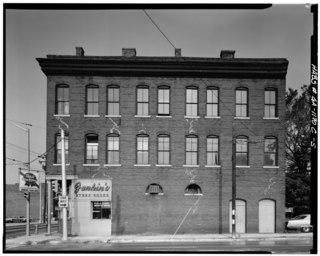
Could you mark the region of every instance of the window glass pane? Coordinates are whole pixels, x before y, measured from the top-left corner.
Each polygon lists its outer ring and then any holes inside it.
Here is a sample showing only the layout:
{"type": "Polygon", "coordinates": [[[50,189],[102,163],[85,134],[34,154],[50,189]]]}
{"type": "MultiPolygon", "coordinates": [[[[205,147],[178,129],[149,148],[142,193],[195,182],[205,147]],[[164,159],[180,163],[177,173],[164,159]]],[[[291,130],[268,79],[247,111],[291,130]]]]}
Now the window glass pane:
{"type": "Polygon", "coordinates": [[[265,104],[270,104],[270,91],[265,91],[265,104]]]}
{"type": "Polygon", "coordinates": [[[236,153],[236,165],[241,166],[246,166],[247,164],[247,154],[245,153],[236,153]]]}
{"type": "Polygon", "coordinates": [[[238,117],[242,116],[241,113],[241,105],[236,105],[236,116],[238,117]]]}
{"type": "Polygon", "coordinates": [[[213,91],[211,90],[207,90],[207,103],[212,103],[213,101],[213,91]]]}
{"type": "Polygon", "coordinates": [[[163,155],[163,164],[169,164],[170,163],[169,160],[169,154],[170,156],[169,152],[164,152],[163,155]]]}
{"type": "Polygon", "coordinates": [[[146,88],[138,88],[138,90],[137,97],[138,95],[137,101],[140,102],[148,102],[148,89],[146,88]]]}
{"type": "Polygon", "coordinates": [[[191,116],[197,116],[197,105],[196,104],[192,104],[191,107],[191,116]]]}
{"type": "Polygon", "coordinates": [[[108,163],[111,164],[119,164],[119,152],[117,151],[108,151],[108,163]]]}
{"type": "Polygon", "coordinates": [[[159,152],[158,155],[158,162],[159,164],[163,164],[164,162],[164,152],[159,152]]]}
{"type": "Polygon", "coordinates": [[[273,105],[269,106],[269,108],[270,112],[269,117],[275,117],[275,107],[276,106],[273,105]]]}
{"type": "Polygon", "coordinates": [[[265,165],[268,166],[276,166],[276,155],[272,153],[271,154],[269,153],[267,154],[265,154],[265,165]]]}
{"type": "Polygon", "coordinates": [[[242,103],[246,104],[247,102],[247,91],[245,90],[243,90],[241,94],[242,99],[242,103]]]}
{"type": "Polygon", "coordinates": [[[148,164],[148,152],[142,151],[138,151],[137,154],[137,159],[138,157],[137,162],[139,164],[148,164]]]}
{"type": "Polygon", "coordinates": [[[271,117],[270,112],[270,106],[269,105],[265,105],[264,108],[264,116],[267,117],[271,117]]]}
{"type": "Polygon", "coordinates": [[[187,165],[191,165],[192,163],[192,153],[190,152],[186,152],[186,163],[187,165]]]}
{"type": "Polygon", "coordinates": [[[265,139],[265,152],[276,152],[276,140],[274,139],[265,139]]]}
{"type": "Polygon", "coordinates": [[[163,102],[169,103],[170,101],[170,91],[171,90],[167,89],[165,91],[164,89],[164,93],[163,97],[164,95],[163,102]]]}
{"type": "Polygon", "coordinates": [[[192,90],[191,89],[187,89],[187,97],[186,102],[188,103],[192,102],[192,90]]]}
{"type": "Polygon", "coordinates": [[[192,93],[191,102],[193,103],[197,103],[198,102],[197,95],[198,92],[195,88],[193,91],[192,89],[192,93]]]}
{"type": "Polygon", "coordinates": [[[192,111],[191,106],[192,105],[188,104],[186,106],[186,115],[188,116],[192,116],[192,111]]]}
{"type": "Polygon", "coordinates": [[[275,91],[270,91],[270,104],[275,104],[276,102],[276,95],[275,91]]]}
{"type": "Polygon", "coordinates": [[[163,111],[162,114],[169,114],[169,104],[165,104],[163,107],[163,111]]]}
{"type": "Polygon", "coordinates": [[[192,152],[192,156],[191,154],[192,158],[192,163],[190,164],[195,165],[197,164],[197,153],[196,152],[192,152]]]}
{"type": "Polygon", "coordinates": [[[64,114],[64,102],[58,102],[57,109],[58,107],[57,111],[57,114],[64,114]]]}
{"type": "Polygon", "coordinates": [[[61,162],[61,150],[57,150],[56,156],[57,160],[56,158],[56,163],[60,164],[61,162]]]}
{"type": "Polygon", "coordinates": [[[236,90],[236,103],[242,103],[241,95],[241,91],[240,90],[236,90]]]}
{"type": "Polygon", "coordinates": [[[239,152],[247,152],[247,139],[242,138],[244,139],[236,139],[236,151],[239,152]]]}
{"type": "Polygon", "coordinates": [[[138,103],[138,113],[136,114],[141,115],[148,115],[148,103],[138,103]]]}

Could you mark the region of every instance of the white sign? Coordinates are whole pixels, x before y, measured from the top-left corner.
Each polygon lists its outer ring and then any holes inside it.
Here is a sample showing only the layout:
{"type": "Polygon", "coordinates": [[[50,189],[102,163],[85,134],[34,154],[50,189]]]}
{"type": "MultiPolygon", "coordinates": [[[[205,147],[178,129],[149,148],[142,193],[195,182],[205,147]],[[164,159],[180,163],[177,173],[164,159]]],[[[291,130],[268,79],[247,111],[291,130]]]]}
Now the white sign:
{"type": "Polygon", "coordinates": [[[74,194],[76,199],[85,198],[99,200],[106,200],[111,201],[111,193],[112,185],[111,180],[91,179],[80,179],[75,183],[74,190],[74,194]]]}
{"type": "Polygon", "coordinates": [[[67,207],[68,207],[68,196],[59,196],[59,206],[60,208],[67,207]]]}
{"type": "Polygon", "coordinates": [[[34,192],[38,192],[40,187],[39,172],[35,171],[26,171],[20,170],[19,173],[19,191],[25,191],[34,192]]]}

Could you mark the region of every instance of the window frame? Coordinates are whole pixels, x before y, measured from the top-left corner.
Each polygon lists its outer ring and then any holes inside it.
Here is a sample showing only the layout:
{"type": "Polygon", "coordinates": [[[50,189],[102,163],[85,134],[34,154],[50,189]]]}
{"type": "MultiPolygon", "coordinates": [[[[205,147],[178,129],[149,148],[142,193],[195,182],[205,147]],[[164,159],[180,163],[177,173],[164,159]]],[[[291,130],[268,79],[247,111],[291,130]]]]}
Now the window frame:
{"type": "Polygon", "coordinates": [[[264,166],[271,167],[277,167],[278,165],[278,141],[277,137],[273,136],[265,136],[264,139],[264,166]],[[275,152],[266,152],[266,140],[274,140],[275,144],[275,152]],[[266,155],[274,155],[275,157],[275,164],[273,165],[267,165],[266,162],[266,155]]]}
{"type": "MultiPolygon", "coordinates": [[[[112,134],[107,134],[106,137],[106,161],[108,165],[111,165],[116,164],[116,165],[120,164],[120,135],[116,133],[110,133],[112,134]],[[118,143],[119,145],[118,150],[109,150],[109,138],[118,138],[118,143]],[[118,162],[116,163],[111,163],[109,157],[109,152],[116,153],[118,154],[118,162]]],[[[114,141],[113,142],[114,144],[114,141]]]]}
{"type": "Polygon", "coordinates": [[[190,117],[198,117],[199,115],[199,88],[196,86],[187,86],[185,90],[185,116],[190,117]],[[188,103],[187,98],[188,90],[193,90],[197,92],[197,102],[195,103],[188,103]],[[196,105],[196,111],[197,111],[196,115],[190,115],[187,113],[188,107],[188,105],[196,105]]]}
{"type": "MultiPolygon", "coordinates": [[[[90,202],[90,208],[91,212],[90,216],[91,220],[111,220],[112,216],[112,211],[111,202],[109,201],[91,201],[90,199],[91,204],[90,202]],[[104,208],[106,209],[110,209],[109,216],[109,218],[93,218],[94,208],[94,203],[98,203],[96,202],[101,202],[101,203],[105,202],[109,204],[110,207],[108,208],[104,208]]],[[[100,209],[101,210],[100,214],[102,215],[102,208],[103,210],[102,206],[100,209]]]]}
{"type": "Polygon", "coordinates": [[[159,195],[164,195],[163,189],[161,185],[157,183],[152,183],[148,185],[145,192],[146,195],[150,195],[154,196],[159,195]],[[156,193],[150,193],[150,187],[153,186],[158,186],[158,191],[160,192],[156,193]]]}
{"type": "MultiPolygon", "coordinates": [[[[239,87],[235,89],[235,117],[240,118],[245,118],[249,117],[249,92],[248,88],[244,87],[239,87]],[[237,101],[237,92],[246,92],[246,103],[243,103],[242,100],[242,95],[241,97],[241,101],[239,104],[237,101]],[[245,116],[241,115],[237,115],[237,106],[241,106],[239,107],[245,106],[246,115],[245,116]]],[[[241,114],[242,112],[242,107],[241,109],[241,114]]]]}
{"type": "Polygon", "coordinates": [[[268,87],[269,88],[265,88],[264,93],[264,117],[267,118],[277,118],[278,116],[278,95],[277,90],[276,88],[268,87]],[[275,93],[275,97],[274,99],[275,103],[274,104],[268,103],[266,103],[266,93],[268,92],[273,92],[275,93]],[[270,116],[270,113],[268,117],[266,114],[266,107],[269,107],[269,114],[270,112],[270,107],[273,106],[274,106],[274,116],[270,116]]]}
{"type": "Polygon", "coordinates": [[[249,138],[247,136],[243,135],[240,135],[236,137],[235,150],[235,156],[236,166],[242,167],[245,166],[249,166],[249,138]],[[237,144],[238,140],[240,140],[241,139],[246,139],[246,149],[248,150],[244,151],[237,151],[237,144]],[[237,153],[242,154],[246,153],[246,164],[244,165],[239,165],[237,162],[237,153]]]}
{"type": "Polygon", "coordinates": [[[55,115],[70,115],[70,86],[66,84],[57,84],[55,89],[55,93],[56,97],[55,98],[55,115]],[[68,89],[68,100],[60,100],[59,102],[58,95],[59,95],[58,93],[59,89],[68,89]],[[63,113],[59,113],[59,103],[62,102],[64,107],[65,102],[66,103],[68,103],[68,113],[65,113],[63,110],[63,113]]]}
{"type": "Polygon", "coordinates": [[[150,149],[150,138],[148,134],[139,134],[137,135],[136,136],[136,165],[149,165],[150,149]],[[138,147],[139,142],[139,138],[147,138],[148,140],[147,139],[148,145],[148,149],[146,150],[139,150],[138,147]],[[139,152],[143,152],[141,153],[147,152],[147,163],[139,163],[138,160],[138,156],[139,152]]]}
{"type": "Polygon", "coordinates": [[[203,195],[201,187],[197,184],[195,183],[191,183],[185,188],[184,195],[191,196],[201,196],[203,195]],[[196,188],[197,192],[198,193],[189,193],[189,191],[191,188],[189,187],[194,186],[196,188]]]}
{"type": "Polygon", "coordinates": [[[136,88],[136,115],[139,116],[149,116],[150,111],[149,107],[150,103],[149,105],[150,99],[150,89],[148,85],[138,85],[136,88]],[[139,89],[147,89],[148,91],[148,97],[147,101],[138,101],[139,89]],[[139,108],[139,104],[147,104],[147,114],[139,114],[138,112],[139,108]]]}
{"type": "Polygon", "coordinates": [[[206,165],[209,166],[219,166],[220,164],[220,141],[219,136],[215,135],[208,135],[206,138],[206,165]],[[208,139],[217,139],[217,145],[218,143],[217,147],[218,147],[217,151],[208,151],[208,139]],[[208,154],[210,153],[217,153],[217,164],[209,164],[208,159],[208,154]]]}
{"type": "Polygon", "coordinates": [[[121,115],[120,110],[120,86],[118,85],[108,85],[106,89],[107,90],[106,97],[106,115],[109,116],[119,116],[121,115]],[[115,100],[109,101],[109,89],[117,89],[118,91],[118,101],[113,101],[115,100]],[[112,113],[112,114],[108,112],[110,111],[109,107],[109,103],[112,104],[118,104],[118,113],[116,114],[112,113]]]}
{"type": "Polygon", "coordinates": [[[206,117],[219,117],[220,115],[220,106],[219,102],[220,92],[218,87],[214,86],[208,86],[206,89],[206,117]],[[216,103],[208,102],[208,91],[214,91],[218,94],[216,95],[217,97],[217,101],[216,103]],[[208,106],[210,106],[211,105],[216,105],[217,107],[217,115],[208,115],[208,106]]]}
{"type": "Polygon", "coordinates": [[[162,85],[157,87],[157,115],[160,116],[170,116],[171,114],[171,91],[170,86],[164,85],[162,85]],[[164,90],[169,92],[169,99],[168,103],[162,102],[159,101],[160,90],[164,90]],[[159,112],[159,106],[161,105],[168,105],[168,111],[169,109],[168,113],[169,112],[168,114],[162,113],[159,112]]]}
{"type": "Polygon", "coordinates": [[[171,138],[169,134],[159,134],[157,137],[157,165],[170,165],[171,163],[171,138]],[[159,139],[162,138],[168,138],[169,142],[169,149],[167,150],[160,150],[159,148],[160,144],[159,139]],[[162,153],[168,153],[168,163],[160,163],[159,160],[160,159],[159,154],[162,153]]]}
{"type": "Polygon", "coordinates": [[[86,86],[86,98],[85,111],[85,115],[92,116],[100,115],[99,114],[99,86],[97,85],[91,84],[86,86]],[[89,101],[88,98],[88,90],[90,89],[94,89],[98,91],[98,96],[97,101],[89,101]],[[97,104],[97,113],[91,114],[88,113],[88,108],[89,104],[97,104]]]}
{"type": "Polygon", "coordinates": [[[190,166],[188,165],[193,166],[197,166],[199,163],[199,137],[197,135],[193,134],[189,134],[185,136],[185,165],[190,166]],[[187,146],[189,137],[190,138],[196,138],[197,140],[197,150],[195,151],[187,151],[187,146]],[[188,153],[193,153],[196,152],[196,163],[190,163],[192,164],[187,163],[187,157],[188,153]]]}
{"type": "MultiPolygon", "coordinates": [[[[59,162],[58,161],[58,157],[59,153],[57,152],[60,152],[60,157],[62,153],[62,148],[58,149],[58,145],[61,144],[61,133],[56,133],[55,136],[55,145],[54,160],[54,164],[56,164],[58,165],[63,163],[59,162]],[[58,143],[58,138],[60,138],[59,142],[58,143]]],[[[68,141],[67,147],[65,149],[65,160],[66,164],[69,163],[69,142],[70,144],[69,134],[67,133],[65,133],[65,142],[68,141]]],[[[61,160],[61,157],[60,158],[61,160]]]]}
{"type": "Polygon", "coordinates": [[[99,162],[99,137],[97,133],[87,133],[85,136],[85,164],[98,164],[99,162]],[[88,137],[90,136],[96,136],[97,138],[97,144],[96,142],[97,146],[96,145],[97,149],[97,157],[98,158],[94,159],[94,162],[90,161],[89,163],[88,159],[89,161],[88,156],[88,137]]]}

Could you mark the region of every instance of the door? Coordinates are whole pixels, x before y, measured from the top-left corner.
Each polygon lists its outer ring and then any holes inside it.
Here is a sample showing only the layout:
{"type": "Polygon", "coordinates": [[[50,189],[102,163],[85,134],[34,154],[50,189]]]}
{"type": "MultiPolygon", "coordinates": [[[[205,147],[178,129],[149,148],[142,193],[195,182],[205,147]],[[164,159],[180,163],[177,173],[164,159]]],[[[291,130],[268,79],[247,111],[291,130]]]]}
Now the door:
{"type": "Polygon", "coordinates": [[[275,201],[266,199],[264,200],[259,201],[259,233],[275,233],[275,201]]]}
{"type": "MultiPolygon", "coordinates": [[[[236,223],[236,233],[246,233],[246,202],[242,200],[236,200],[236,223]]],[[[230,201],[229,206],[229,224],[230,222],[229,229],[230,233],[232,233],[232,201],[230,201]]]]}

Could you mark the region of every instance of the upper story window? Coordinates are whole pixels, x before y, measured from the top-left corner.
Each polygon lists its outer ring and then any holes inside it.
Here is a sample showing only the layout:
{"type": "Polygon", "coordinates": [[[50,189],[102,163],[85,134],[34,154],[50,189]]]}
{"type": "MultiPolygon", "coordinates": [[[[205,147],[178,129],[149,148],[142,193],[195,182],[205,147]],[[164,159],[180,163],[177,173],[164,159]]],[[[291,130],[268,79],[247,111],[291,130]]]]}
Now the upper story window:
{"type": "Polygon", "coordinates": [[[202,195],[202,191],[199,185],[193,183],[193,184],[188,185],[185,190],[185,195],[202,195]]]}
{"type": "Polygon", "coordinates": [[[145,134],[139,134],[141,135],[137,135],[137,164],[148,164],[149,162],[149,136],[145,134]]]}
{"type": "Polygon", "coordinates": [[[170,114],[170,87],[168,86],[159,86],[158,89],[158,115],[161,116],[161,115],[165,116],[169,116],[170,114]]]}
{"type": "MultiPolygon", "coordinates": [[[[62,157],[61,159],[62,151],[61,135],[60,133],[55,135],[55,163],[57,164],[61,164],[62,162],[62,157]]],[[[65,134],[64,138],[65,146],[65,163],[69,163],[69,138],[68,134],[65,134]]]]}
{"type": "Polygon", "coordinates": [[[148,116],[149,114],[149,87],[147,86],[142,86],[142,85],[137,87],[137,115],[140,116],[148,116]]]}
{"type": "Polygon", "coordinates": [[[158,164],[161,165],[169,165],[170,163],[170,136],[168,135],[158,135],[158,164]]]}
{"type": "Polygon", "coordinates": [[[265,96],[264,107],[264,117],[277,117],[277,94],[275,89],[269,88],[264,91],[265,96]]]}
{"type": "Polygon", "coordinates": [[[187,135],[186,138],[186,165],[197,165],[198,163],[198,136],[194,135],[187,135]]]}
{"type": "Polygon", "coordinates": [[[210,135],[210,136],[207,137],[207,165],[219,165],[219,137],[210,135]]]}
{"type": "Polygon", "coordinates": [[[95,85],[88,85],[86,88],[86,115],[99,115],[99,87],[95,85]]]}
{"type": "Polygon", "coordinates": [[[108,135],[107,136],[107,163],[110,164],[119,164],[120,162],[120,157],[119,159],[120,153],[120,138],[118,134],[110,134],[108,135]]]}
{"type": "Polygon", "coordinates": [[[186,116],[198,116],[198,88],[194,86],[190,86],[186,88],[186,116]]]}
{"type": "Polygon", "coordinates": [[[248,117],[248,89],[246,88],[237,88],[236,91],[236,117],[248,117]]]}
{"type": "Polygon", "coordinates": [[[277,139],[276,137],[268,136],[270,137],[265,137],[264,144],[264,165],[267,166],[276,166],[278,165],[277,160],[277,150],[278,152],[277,145],[277,139]]]}
{"type": "Polygon", "coordinates": [[[163,195],[163,189],[160,185],[156,183],[153,183],[149,185],[148,186],[146,190],[146,194],[149,195],[163,195]]]}
{"type": "Polygon", "coordinates": [[[56,108],[55,113],[59,115],[68,115],[69,113],[69,86],[64,84],[62,85],[57,85],[56,90],[56,108]]]}
{"type": "Polygon", "coordinates": [[[236,139],[236,165],[239,166],[248,166],[249,161],[248,158],[248,138],[245,136],[238,136],[236,139]]]}
{"type": "Polygon", "coordinates": [[[98,140],[98,135],[93,133],[86,135],[86,156],[85,163],[88,164],[97,164],[98,162],[98,145],[99,147],[98,140]]]}
{"type": "Polygon", "coordinates": [[[116,85],[111,85],[107,87],[107,115],[120,115],[120,87],[116,85]]]}
{"type": "Polygon", "coordinates": [[[207,95],[206,112],[206,116],[211,117],[215,117],[219,116],[219,92],[218,88],[214,87],[208,87],[207,90],[207,95]]]}

